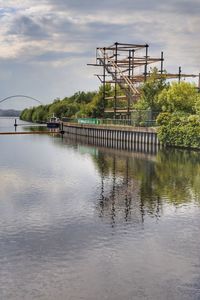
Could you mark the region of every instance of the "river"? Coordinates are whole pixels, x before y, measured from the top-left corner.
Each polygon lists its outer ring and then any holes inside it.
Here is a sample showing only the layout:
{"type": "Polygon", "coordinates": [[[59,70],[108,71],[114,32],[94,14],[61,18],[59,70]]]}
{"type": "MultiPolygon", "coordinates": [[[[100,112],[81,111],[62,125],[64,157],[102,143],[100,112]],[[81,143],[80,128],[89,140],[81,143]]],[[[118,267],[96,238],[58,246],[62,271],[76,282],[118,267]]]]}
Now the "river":
{"type": "MultiPolygon", "coordinates": [[[[1,135],[0,140],[0,267],[0,299],[19,300],[25,299],[60,300],[123,300],[142,299],[163,300],[167,299],[194,300],[200,299],[200,153],[192,151],[164,149],[155,154],[123,151],[93,146],[68,137],[61,138],[57,136],[39,135],[1,135]]],[[[14,123],[12,119],[0,118],[0,131],[12,131],[14,123]]],[[[26,130],[27,126],[22,126],[19,131],[26,130]]]]}

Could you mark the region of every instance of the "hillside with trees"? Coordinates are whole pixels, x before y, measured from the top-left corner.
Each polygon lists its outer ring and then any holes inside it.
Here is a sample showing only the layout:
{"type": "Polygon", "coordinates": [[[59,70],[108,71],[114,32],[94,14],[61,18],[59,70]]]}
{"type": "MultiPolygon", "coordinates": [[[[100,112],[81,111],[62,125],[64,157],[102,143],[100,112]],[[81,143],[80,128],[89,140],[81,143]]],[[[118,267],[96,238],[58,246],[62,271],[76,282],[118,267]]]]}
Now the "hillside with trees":
{"type": "Polygon", "coordinates": [[[0,117],[19,117],[21,113],[21,112],[20,110],[8,109],[0,109],[0,117]]]}

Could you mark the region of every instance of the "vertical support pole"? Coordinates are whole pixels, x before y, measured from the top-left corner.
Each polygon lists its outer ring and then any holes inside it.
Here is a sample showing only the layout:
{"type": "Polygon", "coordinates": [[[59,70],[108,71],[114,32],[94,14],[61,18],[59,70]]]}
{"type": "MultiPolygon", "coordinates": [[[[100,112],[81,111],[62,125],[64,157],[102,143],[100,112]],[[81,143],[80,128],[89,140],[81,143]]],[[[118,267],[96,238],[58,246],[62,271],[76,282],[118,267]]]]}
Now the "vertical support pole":
{"type": "Polygon", "coordinates": [[[98,48],[96,48],[96,64],[98,64],[99,63],[98,58],[98,48]]]}
{"type": "Polygon", "coordinates": [[[106,66],[105,68],[106,62],[106,50],[107,49],[103,48],[103,52],[104,56],[103,61],[104,65],[103,66],[103,120],[105,117],[105,111],[106,95],[106,66]]]}
{"type": "Polygon", "coordinates": [[[132,59],[131,55],[132,53],[131,52],[133,51],[129,50],[128,63],[129,63],[128,74],[129,80],[131,77],[131,59],[132,59]]]}
{"type": "Polygon", "coordinates": [[[135,54],[135,50],[132,50],[132,67],[131,65],[132,69],[132,80],[134,76],[134,62],[135,54]]]}
{"type": "Polygon", "coordinates": [[[162,76],[163,73],[163,67],[164,59],[163,50],[161,53],[161,69],[160,72],[162,76]]]}
{"type": "Polygon", "coordinates": [[[181,81],[181,71],[182,73],[181,67],[179,67],[178,80],[179,84],[181,81]]]}
{"type": "MultiPolygon", "coordinates": [[[[117,68],[115,68],[115,88],[114,103],[114,119],[116,119],[116,115],[117,103],[117,68]]],[[[115,46],[115,63],[117,66],[118,58],[118,44],[116,41],[115,46]]]]}
{"type": "Polygon", "coordinates": [[[144,82],[146,82],[147,78],[147,73],[148,69],[147,71],[148,63],[148,49],[149,45],[147,44],[145,45],[146,51],[145,59],[144,74],[144,82]]]}
{"type": "MultiPolygon", "coordinates": [[[[132,68],[131,63],[132,58],[131,56],[132,52],[133,51],[129,50],[128,63],[129,61],[128,76],[129,80],[131,80],[131,66],[132,68]]],[[[130,93],[130,86],[129,88],[129,93],[127,107],[127,116],[129,120],[130,118],[130,103],[131,101],[130,96],[131,98],[130,93]]]]}

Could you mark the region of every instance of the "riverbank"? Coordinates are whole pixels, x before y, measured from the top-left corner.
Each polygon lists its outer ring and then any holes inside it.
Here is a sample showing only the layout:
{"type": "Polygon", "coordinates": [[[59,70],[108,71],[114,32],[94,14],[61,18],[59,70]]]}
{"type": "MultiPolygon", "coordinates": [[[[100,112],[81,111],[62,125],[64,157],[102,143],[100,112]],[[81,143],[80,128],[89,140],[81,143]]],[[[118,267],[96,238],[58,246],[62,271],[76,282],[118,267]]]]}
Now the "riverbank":
{"type": "Polygon", "coordinates": [[[151,145],[152,144],[157,145],[165,147],[196,150],[200,150],[200,126],[197,122],[195,127],[193,121],[185,125],[185,130],[181,129],[176,126],[176,131],[172,128],[165,125],[154,127],[137,127],[122,125],[106,125],[84,124],[80,124],[69,122],[62,122],[63,126],[63,132],[66,133],[83,136],[103,139],[108,140],[110,145],[112,145],[112,142],[119,142],[124,143],[124,148],[128,147],[131,149],[135,143],[151,145]]]}

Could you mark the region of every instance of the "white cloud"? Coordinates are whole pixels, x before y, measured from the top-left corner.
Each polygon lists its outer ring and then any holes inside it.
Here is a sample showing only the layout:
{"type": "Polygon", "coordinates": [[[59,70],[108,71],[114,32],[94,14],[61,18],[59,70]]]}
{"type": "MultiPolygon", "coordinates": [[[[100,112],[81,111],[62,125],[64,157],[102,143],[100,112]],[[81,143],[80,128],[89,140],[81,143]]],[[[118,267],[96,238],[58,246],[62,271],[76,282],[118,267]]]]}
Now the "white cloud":
{"type": "MultiPolygon", "coordinates": [[[[170,1],[164,3],[156,0],[147,1],[143,0],[127,0],[123,1],[115,0],[100,1],[84,0],[76,0],[72,1],[66,0],[42,0],[38,3],[32,0],[17,1],[12,0],[0,1],[0,61],[5,65],[8,60],[8,68],[11,68],[10,60],[20,63],[31,65],[36,69],[41,65],[51,72],[65,66],[66,74],[70,74],[70,69],[80,70],[80,65],[93,60],[96,47],[110,44],[116,41],[139,43],[149,43],[151,47],[149,52],[158,57],[163,49],[166,58],[165,66],[175,70],[181,65],[190,72],[200,72],[199,60],[200,62],[198,31],[200,24],[199,14],[200,4],[198,0],[170,1]]],[[[50,101],[53,90],[57,90],[55,79],[47,92],[46,99],[50,101]]],[[[74,91],[66,82],[65,90],[61,90],[59,96],[65,94],[67,95],[74,91]]],[[[88,75],[82,74],[82,82],[86,83],[85,86],[90,86],[88,79],[91,71],[88,67],[88,75]]],[[[98,84],[91,81],[91,89],[96,88],[98,84]]],[[[1,84],[9,86],[5,79],[1,84]]],[[[33,84],[31,93],[36,88],[33,84]]],[[[22,72],[21,76],[28,76],[22,72]]],[[[63,79],[58,77],[58,81],[63,79]]],[[[74,79],[76,83],[76,74],[74,79]]]]}

